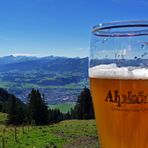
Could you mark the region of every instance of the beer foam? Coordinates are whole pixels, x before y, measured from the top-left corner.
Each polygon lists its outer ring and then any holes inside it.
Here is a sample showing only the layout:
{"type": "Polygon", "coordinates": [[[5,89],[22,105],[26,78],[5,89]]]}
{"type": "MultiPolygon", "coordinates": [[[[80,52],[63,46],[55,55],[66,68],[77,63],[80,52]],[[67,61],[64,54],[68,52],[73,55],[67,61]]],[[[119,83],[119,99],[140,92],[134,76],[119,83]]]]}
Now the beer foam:
{"type": "Polygon", "coordinates": [[[104,64],[96,66],[89,68],[89,77],[94,78],[105,78],[112,79],[110,78],[115,79],[148,79],[148,68],[132,67],[117,67],[117,65],[113,63],[114,64],[110,64],[106,65],[104,64]]]}

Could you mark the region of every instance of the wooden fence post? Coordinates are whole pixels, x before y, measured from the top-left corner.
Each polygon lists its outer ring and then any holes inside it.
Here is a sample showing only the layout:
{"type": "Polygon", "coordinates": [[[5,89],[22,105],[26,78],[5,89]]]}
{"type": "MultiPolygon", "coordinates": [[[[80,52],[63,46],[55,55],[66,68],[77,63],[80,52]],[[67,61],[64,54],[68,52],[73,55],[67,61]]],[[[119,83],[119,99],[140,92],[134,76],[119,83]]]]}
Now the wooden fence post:
{"type": "Polygon", "coordinates": [[[4,139],[5,133],[5,129],[3,129],[3,133],[2,140],[2,148],[5,148],[5,137],[4,139]]]}
{"type": "Polygon", "coordinates": [[[17,137],[17,128],[15,126],[14,131],[15,142],[18,142],[17,137]]]}

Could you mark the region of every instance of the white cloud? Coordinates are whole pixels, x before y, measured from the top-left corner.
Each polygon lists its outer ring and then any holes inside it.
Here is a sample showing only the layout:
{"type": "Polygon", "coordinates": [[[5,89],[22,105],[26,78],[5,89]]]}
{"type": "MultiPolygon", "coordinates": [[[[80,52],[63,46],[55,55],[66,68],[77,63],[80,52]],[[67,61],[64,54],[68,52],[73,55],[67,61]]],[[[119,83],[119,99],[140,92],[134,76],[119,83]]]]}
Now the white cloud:
{"type": "Polygon", "coordinates": [[[80,47],[82,48],[77,48],[77,50],[89,50],[89,47],[80,47]]]}
{"type": "Polygon", "coordinates": [[[11,55],[16,56],[38,56],[40,55],[28,53],[15,53],[11,55]]]}

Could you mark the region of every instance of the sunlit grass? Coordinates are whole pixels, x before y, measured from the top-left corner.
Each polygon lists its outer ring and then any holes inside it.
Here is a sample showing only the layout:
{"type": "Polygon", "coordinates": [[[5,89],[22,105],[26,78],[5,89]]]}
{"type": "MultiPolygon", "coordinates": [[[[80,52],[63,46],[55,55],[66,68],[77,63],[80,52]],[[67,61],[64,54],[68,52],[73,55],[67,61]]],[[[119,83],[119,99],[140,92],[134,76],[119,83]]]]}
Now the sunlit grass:
{"type": "Polygon", "coordinates": [[[1,112],[0,116],[0,120],[1,124],[0,129],[0,147],[3,147],[3,143],[5,146],[5,148],[12,148],[10,147],[17,148],[67,148],[72,147],[70,146],[74,144],[78,144],[77,146],[78,148],[85,145],[90,148],[94,148],[97,147],[97,136],[96,131],[95,120],[71,120],[63,121],[59,123],[51,125],[45,126],[23,126],[17,127],[11,126],[7,127],[3,124],[7,118],[7,114],[2,114],[1,112]]]}

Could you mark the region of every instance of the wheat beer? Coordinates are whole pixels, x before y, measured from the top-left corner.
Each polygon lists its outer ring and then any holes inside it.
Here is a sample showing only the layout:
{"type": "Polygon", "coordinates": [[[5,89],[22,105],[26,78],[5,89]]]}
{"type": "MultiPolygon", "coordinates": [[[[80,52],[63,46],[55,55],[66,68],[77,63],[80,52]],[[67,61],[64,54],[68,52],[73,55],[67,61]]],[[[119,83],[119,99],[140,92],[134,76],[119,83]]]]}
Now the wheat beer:
{"type": "Polygon", "coordinates": [[[107,65],[101,65],[89,68],[89,73],[91,89],[93,100],[96,118],[97,127],[98,131],[100,148],[148,148],[148,69],[144,68],[126,67],[117,67],[116,64],[111,64],[107,65]]]}

